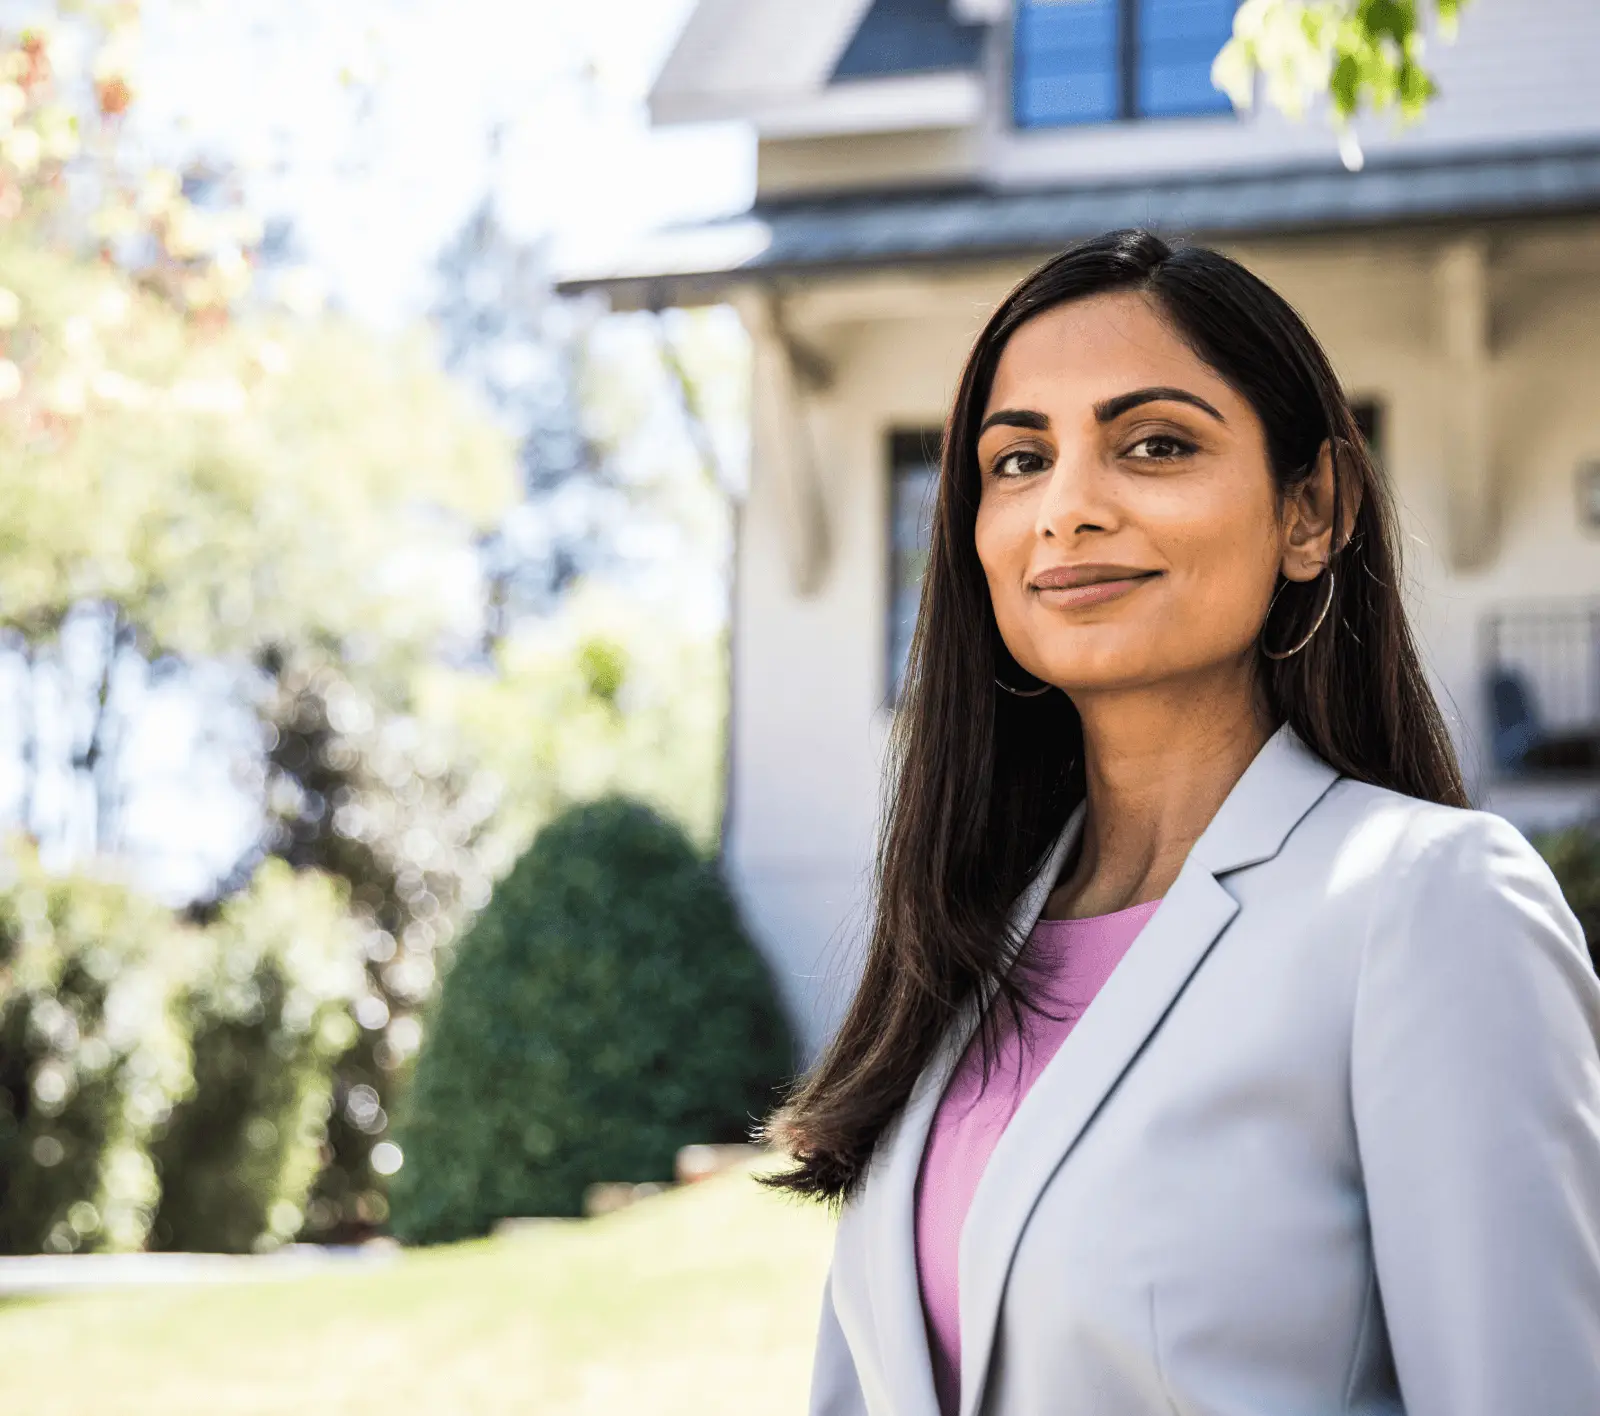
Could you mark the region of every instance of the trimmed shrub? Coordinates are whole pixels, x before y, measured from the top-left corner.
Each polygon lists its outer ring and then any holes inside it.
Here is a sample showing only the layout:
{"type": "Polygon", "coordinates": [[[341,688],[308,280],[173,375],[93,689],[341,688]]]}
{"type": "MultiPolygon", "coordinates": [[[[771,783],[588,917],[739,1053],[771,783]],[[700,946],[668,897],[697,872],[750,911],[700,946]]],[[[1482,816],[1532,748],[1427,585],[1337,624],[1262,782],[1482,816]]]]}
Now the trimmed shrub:
{"type": "Polygon", "coordinates": [[[360,941],[340,889],[327,876],[295,871],[273,859],[260,867],[248,891],[228,901],[201,938],[201,960],[180,992],[178,1009],[190,1033],[193,1085],[161,1126],[150,1148],[162,1189],[150,1237],[151,1247],[167,1250],[242,1252],[271,1248],[295,1236],[303,1221],[303,1206],[317,1171],[329,1115],[334,1063],[357,1037],[349,1006],[365,987],[360,941]]]}
{"type": "Polygon", "coordinates": [[[145,1137],[187,1079],[182,1040],[168,1010],[169,990],[160,966],[178,935],[169,912],[113,883],[82,877],[46,875],[31,854],[4,861],[4,888],[0,892],[0,1253],[137,1248],[144,1239],[155,1197],[155,1177],[142,1147],[145,1137]]]}
{"type": "Polygon", "coordinates": [[[1580,826],[1535,837],[1533,843],[1551,867],[1569,904],[1583,926],[1593,963],[1600,971],[1600,834],[1595,828],[1580,826]]]}
{"type": "Polygon", "coordinates": [[[638,803],[612,798],[571,809],[546,827],[497,890],[460,947],[420,1053],[398,1136],[404,1160],[391,1188],[394,1230],[407,1243],[439,1242],[483,1233],[501,1217],[577,1214],[591,1182],[669,1180],[677,1150],[687,1143],[742,1140],[771,1107],[793,1064],[792,1044],[766,966],[740,927],[733,904],[714,867],[698,856],[681,831],[638,803]]]}

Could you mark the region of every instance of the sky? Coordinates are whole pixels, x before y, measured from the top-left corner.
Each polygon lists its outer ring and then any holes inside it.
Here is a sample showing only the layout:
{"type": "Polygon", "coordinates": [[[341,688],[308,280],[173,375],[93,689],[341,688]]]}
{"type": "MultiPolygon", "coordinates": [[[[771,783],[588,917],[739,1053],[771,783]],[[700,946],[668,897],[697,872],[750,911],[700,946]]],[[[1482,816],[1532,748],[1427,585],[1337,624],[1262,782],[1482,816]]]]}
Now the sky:
{"type": "MultiPolygon", "coordinates": [[[[427,313],[435,256],[492,186],[505,224],[518,236],[549,239],[556,264],[583,263],[656,227],[743,210],[754,193],[754,140],[746,130],[726,124],[651,131],[644,105],[649,86],[693,6],[689,0],[143,0],[144,20],[135,71],[137,137],[158,161],[178,166],[200,156],[238,174],[247,206],[264,220],[288,222],[296,251],[334,304],[382,328],[410,323],[427,313]]],[[[123,758],[133,780],[125,838],[142,885],[174,900],[202,891],[251,841],[258,826],[251,800],[230,777],[235,735],[250,728],[247,718],[225,713],[226,685],[181,684],[141,698],[123,758]]],[[[48,0],[0,0],[0,23],[11,29],[50,15],[48,0]]],[[[69,811],[64,800],[44,802],[46,814],[69,811]]],[[[13,796],[17,783],[0,779],[0,799],[13,796]]]]}
{"type": "Polygon", "coordinates": [[[693,0],[179,0],[145,0],[144,44],[138,72],[139,121],[157,151],[167,155],[208,154],[239,165],[251,205],[264,217],[288,217],[303,251],[341,305],[374,321],[402,320],[425,309],[432,257],[492,182],[508,224],[520,235],[551,237],[559,260],[583,259],[654,227],[742,210],[754,193],[754,140],[732,123],[650,130],[643,101],[691,8],[693,0]],[[490,157],[490,133],[504,131],[498,161],[490,157]]]}

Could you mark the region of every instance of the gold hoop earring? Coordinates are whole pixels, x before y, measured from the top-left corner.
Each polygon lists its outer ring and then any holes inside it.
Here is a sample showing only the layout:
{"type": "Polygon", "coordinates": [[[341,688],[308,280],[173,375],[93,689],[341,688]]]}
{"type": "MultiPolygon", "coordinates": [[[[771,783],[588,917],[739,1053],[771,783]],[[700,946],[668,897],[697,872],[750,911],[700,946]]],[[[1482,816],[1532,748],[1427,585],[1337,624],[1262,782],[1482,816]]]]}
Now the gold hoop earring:
{"type": "Polygon", "coordinates": [[[1021,698],[1035,698],[1052,691],[1053,686],[1047,683],[1038,688],[1027,690],[1019,689],[1005,682],[996,675],[994,681],[997,686],[1009,694],[1021,698]]]}
{"type": "Polygon", "coordinates": [[[1326,617],[1333,602],[1335,581],[1331,564],[1326,568],[1327,586],[1321,606],[1312,624],[1302,638],[1290,648],[1276,652],[1267,648],[1264,639],[1265,630],[1279,596],[1288,582],[1274,593],[1263,622],[1260,646],[1262,654],[1270,660],[1281,661],[1293,657],[1303,650],[1316,635],[1326,617]]]}

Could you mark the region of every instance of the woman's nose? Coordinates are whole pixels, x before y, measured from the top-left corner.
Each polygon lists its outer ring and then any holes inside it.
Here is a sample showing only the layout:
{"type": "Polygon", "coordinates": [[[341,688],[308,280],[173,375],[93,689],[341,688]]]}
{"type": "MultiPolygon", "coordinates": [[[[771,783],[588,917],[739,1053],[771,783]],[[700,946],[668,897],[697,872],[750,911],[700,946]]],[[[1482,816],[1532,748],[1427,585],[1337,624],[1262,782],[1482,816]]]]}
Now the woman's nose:
{"type": "Polygon", "coordinates": [[[1108,502],[1106,481],[1098,456],[1087,450],[1070,451],[1063,448],[1043,484],[1036,515],[1035,534],[1042,538],[1065,541],[1078,535],[1108,529],[1115,516],[1108,502]]]}

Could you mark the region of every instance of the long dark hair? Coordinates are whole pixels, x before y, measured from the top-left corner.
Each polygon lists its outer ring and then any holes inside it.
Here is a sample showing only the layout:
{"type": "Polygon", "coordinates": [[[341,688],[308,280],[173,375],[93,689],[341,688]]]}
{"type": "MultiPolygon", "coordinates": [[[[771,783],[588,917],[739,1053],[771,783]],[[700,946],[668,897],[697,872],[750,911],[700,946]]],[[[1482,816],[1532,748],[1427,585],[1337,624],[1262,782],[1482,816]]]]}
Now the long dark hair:
{"type": "MultiPolygon", "coordinates": [[[[1291,305],[1247,269],[1217,252],[1196,246],[1172,247],[1146,231],[1120,231],[1079,244],[1034,270],[995,309],[967,358],[946,429],[927,573],[901,706],[896,716],[886,811],[879,844],[875,916],[863,976],[845,1019],[830,1046],[768,1128],[797,1164],[770,1183],[816,1198],[841,1202],[861,1181],[874,1148],[960,1009],[975,995],[1027,1007],[1025,976],[1006,967],[1016,941],[1007,938],[1009,911],[1084,794],[1081,720],[1064,693],[1026,699],[996,691],[995,675],[1027,683],[1001,641],[973,538],[980,486],[976,436],[1002,349],[1019,325],[1060,304],[1114,291],[1143,291],[1198,355],[1250,403],[1264,425],[1269,459],[1281,496],[1309,477],[1325,442],[1334,449],[1336,528],[1340,498],[1359,497],[1351,534],[1335,554],[1335,595],[1325,624],[1300,654],[1278,662],[1257,653],[1259,682],[1275,720],[1289,723],[1311,750],[1344,775],[1439,803],[1466,805],[1465,791],[1446,726],[1430,691],[1403,610],[1396,531],[1390,499],[1327,355],[1291,305]]],[[[1272,627],[1287,645],[1309,627],[1325,585],[1282,585],[1272,627]]]]}

